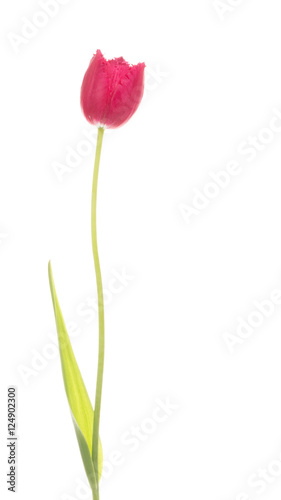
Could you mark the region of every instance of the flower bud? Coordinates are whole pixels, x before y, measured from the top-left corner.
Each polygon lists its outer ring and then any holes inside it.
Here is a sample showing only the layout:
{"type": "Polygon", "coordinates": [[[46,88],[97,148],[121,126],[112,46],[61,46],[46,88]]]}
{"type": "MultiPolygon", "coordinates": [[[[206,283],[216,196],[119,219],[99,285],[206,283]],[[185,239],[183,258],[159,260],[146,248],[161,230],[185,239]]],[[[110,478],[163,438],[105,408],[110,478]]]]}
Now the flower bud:
{"type": "Polygon", "coordinates": [[[128,121],[137,109],[143,96],[144,88],[144,72],[145,64],[141,63],[134,65],[129,64],[121,57],[110,60],[106,60],[99,49],[90,62],[82,83],[81,92],[81,104],[82,110],[87,120],[92,124],[103,127],[110,128],[116,128],[122,125],[128,121]]]}

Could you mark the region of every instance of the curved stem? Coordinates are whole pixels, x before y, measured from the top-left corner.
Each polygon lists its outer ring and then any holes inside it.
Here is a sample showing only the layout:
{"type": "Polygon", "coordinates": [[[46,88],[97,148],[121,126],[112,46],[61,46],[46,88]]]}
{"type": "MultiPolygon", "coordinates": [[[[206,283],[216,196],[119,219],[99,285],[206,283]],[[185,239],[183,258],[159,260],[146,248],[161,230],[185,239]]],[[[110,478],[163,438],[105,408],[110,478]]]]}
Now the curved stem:
{"type": "Polygon", "coordinates": [[[102,143],[104,131],[104,127],[98,127],[98,133],[94,169],[92,191],[91,216],[91,223],[92,245],[93,255],[95,268],[97,289],[98,301],[99,331],[99,342],[98,363],[96,389],[93,430],[92,457],[97,480],[97,500],[99,497],[99,489],[98,485],[99,481],[98,464],[99,434],[100,414],[104,361],[104,307],[102,281],[98,251],[97,240],[96,210],[97,204],[97,190],[99,166],[100,160],[102,143]]]}

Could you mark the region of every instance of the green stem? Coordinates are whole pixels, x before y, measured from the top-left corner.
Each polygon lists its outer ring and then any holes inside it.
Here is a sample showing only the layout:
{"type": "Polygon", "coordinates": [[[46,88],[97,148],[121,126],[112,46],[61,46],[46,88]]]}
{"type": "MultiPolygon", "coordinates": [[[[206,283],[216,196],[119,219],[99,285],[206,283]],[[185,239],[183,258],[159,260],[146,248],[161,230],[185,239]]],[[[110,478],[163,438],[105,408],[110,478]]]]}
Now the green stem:
{"type": "Polygon", "coordinates": [[[92,245],[96,277],[98,301],[99,331],[99,342],[98,363],[96,389],[93,430],[92,457],[97,480],[97,500],[99,499],[99,482],[98,463],[99,433],[100,415],[101,401],[104,363],[104,307],[102,281],[98,251],[97,240],[96,210],[97,204],[97,192],[98,176],[101,152],[102,143],[104,131],[104,127],[98,127],[98,133],[94,169],[92,190],[91,221],[92,245]]]}

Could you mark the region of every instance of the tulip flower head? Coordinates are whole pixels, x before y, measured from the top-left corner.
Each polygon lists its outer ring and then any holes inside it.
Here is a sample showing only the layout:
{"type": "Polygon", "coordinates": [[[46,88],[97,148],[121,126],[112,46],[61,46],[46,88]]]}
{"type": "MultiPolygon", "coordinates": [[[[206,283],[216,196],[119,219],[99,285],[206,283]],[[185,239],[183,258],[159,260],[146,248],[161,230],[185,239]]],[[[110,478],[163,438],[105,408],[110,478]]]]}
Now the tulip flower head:
{"type": "Polygon", "coordinates": [[[82,83],[81,92],[81,108],[87,120],[92,124],[105,128],[116,128],[127,122],[136,111],[142,99],[144,90],[144,72],[145,64],[141,63],[134,65],[129,64],[121,57],[109,60],[105,59],[100,50],[97,50],[90,62],[82,83]]]}

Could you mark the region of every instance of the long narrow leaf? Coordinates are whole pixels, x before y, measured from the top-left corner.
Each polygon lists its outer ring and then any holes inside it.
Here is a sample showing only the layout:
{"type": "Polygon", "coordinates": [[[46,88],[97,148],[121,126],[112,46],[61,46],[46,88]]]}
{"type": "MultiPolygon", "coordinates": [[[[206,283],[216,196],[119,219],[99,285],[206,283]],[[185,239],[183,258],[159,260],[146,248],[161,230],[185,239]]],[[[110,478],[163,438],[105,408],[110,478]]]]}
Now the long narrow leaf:
{"type": "MultiPolygon", "coordinates": [[[[51,263],[49,262],[48,271],[49,269],[49,279],[58,336],[62,370],[65,389],[76,433],[77,438],[86,473],[93,492],[97,491],[97,479],[94,469],[93,460],[91,452],[92,448],[93,428],[94,411],[73,352],[56,293],[52,272],[51,263]]],[[[98,474],[100,479],[102,471],[103,457],[101,444],[99,441],[98,464],[98,474]]]]}

